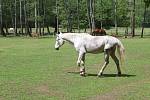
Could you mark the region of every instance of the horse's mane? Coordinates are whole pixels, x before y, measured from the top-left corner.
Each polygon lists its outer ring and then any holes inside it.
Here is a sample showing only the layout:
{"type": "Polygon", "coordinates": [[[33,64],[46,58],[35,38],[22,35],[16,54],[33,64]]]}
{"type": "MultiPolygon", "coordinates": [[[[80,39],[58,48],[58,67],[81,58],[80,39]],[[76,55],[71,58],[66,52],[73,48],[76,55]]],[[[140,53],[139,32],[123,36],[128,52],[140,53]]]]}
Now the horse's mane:
{"type": "Polygon", "coordinates": [[[78,38],[90,37],[91,35],[87,33],[62,33],[62,35],[61,35],[63,39],[71,43],[74,43],[72,41],[76,40],[78,38]]]}
{"type": "Polygon", "coordinates": [[[86,33],[63,33],[64,35],[73,36],[92,36],[90,34],[86,33]]]}
{"type": "Polygon", "coordinates": [[[70,34],[81,35],[91,35],[88,33],[62,33],[65,34],[70,34]]]}

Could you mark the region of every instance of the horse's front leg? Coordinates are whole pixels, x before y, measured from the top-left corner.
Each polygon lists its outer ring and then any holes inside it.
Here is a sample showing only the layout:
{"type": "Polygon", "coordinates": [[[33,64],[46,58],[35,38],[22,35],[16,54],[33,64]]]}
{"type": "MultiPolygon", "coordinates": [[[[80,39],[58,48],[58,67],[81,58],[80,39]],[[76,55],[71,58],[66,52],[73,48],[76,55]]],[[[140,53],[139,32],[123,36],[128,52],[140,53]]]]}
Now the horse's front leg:
{"type": "Polygon", "coordinates": [[[105,61],[101,69],[98,74],[98,76],[102,76],[104,70],[108,64],[109,62],[109,50],[105,50],[104,53],[104,57],[105,61]]]}
{"type": "Polygon", "coordinates": [[[79,53],[78,59],[77,62],[78,67],[80,67],[80,74],[81,76],[85,76],[85,66],[84,68],[85,60],[85,53],[79,53]]]}

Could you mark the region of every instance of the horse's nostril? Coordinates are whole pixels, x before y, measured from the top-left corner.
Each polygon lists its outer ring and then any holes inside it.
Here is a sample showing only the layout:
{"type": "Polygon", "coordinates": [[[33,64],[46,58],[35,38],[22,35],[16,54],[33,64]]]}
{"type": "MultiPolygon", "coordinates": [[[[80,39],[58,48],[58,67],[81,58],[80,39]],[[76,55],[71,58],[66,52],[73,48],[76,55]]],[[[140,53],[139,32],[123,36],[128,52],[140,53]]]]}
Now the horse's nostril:
{"type": "Polygon", "coordinates": [[[59,50],[59,48],[54,48],[57,50],[59,50]]]}

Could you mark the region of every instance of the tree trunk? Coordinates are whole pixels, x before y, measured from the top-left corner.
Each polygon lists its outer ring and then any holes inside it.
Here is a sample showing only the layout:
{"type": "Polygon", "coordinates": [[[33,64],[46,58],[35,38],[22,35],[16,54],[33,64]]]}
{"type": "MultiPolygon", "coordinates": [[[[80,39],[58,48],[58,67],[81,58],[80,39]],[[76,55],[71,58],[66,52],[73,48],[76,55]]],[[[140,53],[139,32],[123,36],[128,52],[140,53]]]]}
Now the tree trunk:
{"type": "Polygon", "coordinates": [[[94,14],[94,5],[95,7],[94,2],[93,0],[88,0],[90,1],[87,0],[87,7],[88,17],[90,30],[90,33],[92,33],[95,28],[94,14]]]}
{"type": "Polygon", "coordinates": [[[32,29],[30,24],[27,24],[27,32],[30,37],[32,37],[31,32],[32,34],[32,29]]]}
{"type": "Polygon", "coordinates": [[[18,36],[17,29],[17,1],[15,0],[15,15],[14,13],[15,17],[15,36],[18,36]]]}
{"type": "Polygon", "coordinates": [[[27,31],[27,17],[26,4],[26,0],[24,0],[24,12],[25,24],[25,34],[26,36],[28,32],[27,31]]]}
{"type": "Polygon", "coordinates": [[[35,27],[36,33],[38,33],[38,29],[37,22],[38,24],[37,19],[37,0],[35,2],[35,27]]]}
{"type": "Polygon", "coordinates": [[[12,25],[11,23],[12,27],[13,29],[15,25],[14,24],[13,10],[13,6],[11,4],[10,11],[11,21],[12,25]]]}
{"type": "Polygon", "coordinates": [[[38,27],[39,25],[38,29],[39,27],[39,34],[41,37],[41,31],[42,33],[41,28],[41,24],[40,21],[38,27]]]}
{"type": "Polygon", "coordinates": [[[2,35],[2,36],[6,37],[6,33],[5,33],[3,28],[4,28],[3,22],[3,18],[2,5],[2,0],[0,0],[0,32],[2,35]]]}
{"type": "Polygon", "coordinates": [[[116,35],[118,35],[118,31],[117,18],[117,0],[114,0],[114,18],[115,30],[116,35]]]}
{"type": "Polygon", "coordinates": [[[23,36],[23,30],[22,17],[22,0],[20,0],[20,26],[21,30],[20,28],[20,32],[23,36]]]}
{"type": "Polygon", "coordinates": [[[56,33],[58,33],[58,29],[57,20],[57,15],[55,15],[55,22],[54,29],[54,33],[58,34],[56,33]]]}
{"type": "MultiPolygon", "coordinates": [[[[38,0],[38,5],[37,3],[38,9],[37,11],[38,17],[41,17],[40,4],[41,4],[40,0],[38,0]]],[[[38,19],[38,23],[39,35],[41,35],[41,20],[38,19]]]]}
{"type": "Polygon", "coordinates": [[[92,32],[92,28],[90,15],[90,4],[89,0],[87,0],[87,7],[88,19],[90,31],[91,34],[92,32]]]}
{"type": "Polygon", "coordinates": [[[47,27],[47,31],[50,35],[50,31],[48,25],[47,27]]]}
{"type": "Polygon", "coordinates": [[[27,35],[31,36],[29,23],[28,22],[27,10],[26,3],[28,1],[24,0],[24,12],[25,24],[25,33],[27,37],[27,35]]]}
{"type": "Polygon", "coordinates": [[[8,24],[7,20],[5,26],[6,34],[7,36],[9,32],[8,31],[8,24]]]}
{"type": "Polygon", "coordinates": [[[65,11],[67,15],[67,25],[68,23],[67,28],[67,32],[72,32],[72,27],[71,16],[71,12],[69,8],[68,10],[69,6],[68,8],[69,5],[67,4],[68,2],[68,0],[64,0],[65,6],[65,11]]]}
{"type": "Polygon", "coordinates": [[[103,27],[103,9],[102,0],[101,1],[101,13],[100,18],[101,16],[100,20],[101,18],[100,24],[101,22],[101,30],[103,27]]]}
{"type": "Polygon", "coordinates": [[[68,19],[68,30],[66,31],[71,32],[72,32],[72,27],[71,16],[71,12],[69,10],[68,19]]]}
{"type": "Polygon", "coordinates": [[[79,10],[79,0],[77,0],[77,19],[78,23],[77,21],[78,25],[78,31],[80,34],[80,24],[79,17],[80,19],[79,10]]]}
{"type": "Polygon", "coordinates": [[[56,0],[56,9],[55,22],[55,30],[53,35],[57,34],[59,31],[59,13],[58,0],[56,0]]]}
{"type": "Polygon", "coordinates": [[[44,35],[44,31],[45,23],[45,11],[46,9],[45,8],[46,0],[43,0],[42,4],[43,14],[43,21],[42,25],[43,29],[42,31],[42,35],[44,35]]]}
{"type": "Polygon", "coordinates": [[[2,31],[3,24],[2,11],[2,0],[0,0],[0,34],[2,34],[3,30],[2,31]]]}
{"type": "Polygon", "coordinates": [[[91,3],[92,7],[91,5],[92,10],[91,8],[92,12],[92,16],[91,14],[92,18],[92,33],[95,29],[95,0],[92,0],[92,5],[91,3]]]}
{"type": "MultiPolygon", "coordinates": [[[[145,22],[146,14],[146,4],[145,2],[144,13],[144,18],[143,22],[145,22]]],[[[144,25],[142,25],[142,26],[141,38],[143,38],[144,29],[144,25]]]]}
{"type": "Polygon", "coordinates": [[[133,0],[132,10],[131,23],[131,29],[132,37],[136,36],[135,35],[135,0],[133,0]]]}

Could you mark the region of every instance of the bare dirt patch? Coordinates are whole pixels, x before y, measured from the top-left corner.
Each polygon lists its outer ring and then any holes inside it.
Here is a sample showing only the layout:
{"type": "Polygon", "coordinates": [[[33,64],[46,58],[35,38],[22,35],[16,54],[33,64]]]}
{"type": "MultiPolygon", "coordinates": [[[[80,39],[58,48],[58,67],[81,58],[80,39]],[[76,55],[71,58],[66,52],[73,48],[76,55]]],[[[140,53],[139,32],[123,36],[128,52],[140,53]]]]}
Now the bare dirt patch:
{"type": "Polygon", "coordinates": [[[4,100],[1,96],[0,99],[0,100],[4,100]]]}
{"type": "Polygon", "coordinates": [[[64,69],[64,71],[69,73],[70,72],[79,72],[79,67],[75,66],[69,66],[71,67],[66,67],[68,68],[64,69]]]}
{"type": "Polygon", "coordinates": [[[59,91],[50,89],[48,85],[44,84],[45,85],[40,85],[35,88],[34,91],[35,91],[43,95],[51,96],[59,98],[62,100],[64,100],[65,96],[64,93],[63,93],[59,91]]]}
{"type": "Polygon", "coordinates": [[[49,87],[46,85],[42,85],[38,87],[37,86],[36,90],[41,93],[48,94],[49,94],[50,90],[49,92],[49,87]]]}

